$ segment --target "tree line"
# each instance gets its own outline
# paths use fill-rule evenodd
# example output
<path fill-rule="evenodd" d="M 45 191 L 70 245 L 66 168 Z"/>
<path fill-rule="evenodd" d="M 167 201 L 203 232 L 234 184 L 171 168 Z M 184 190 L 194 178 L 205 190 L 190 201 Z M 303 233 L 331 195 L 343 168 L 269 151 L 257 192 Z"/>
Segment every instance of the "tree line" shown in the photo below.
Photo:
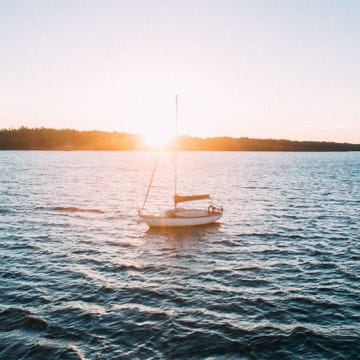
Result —
<path fill-rule="evenodd" d="M 360 144 L 341 143 L 320 141 L 298 141 L 270 139 L 257 139 L 245 137 L 237 138 L 228 137 L 200 138 L 195 138 L 187 136 L 182 136 L 179 140 L 180 148 L 187 150 L 201 150 L 224 151 L 360 151 Z"/>
<path fill-rule="evenodd" d="M 17 129 L 4 129 L 0 130 L 0 149 L 3 150 L 133 150 L 137 148 L 140 142 L 140 136 L 132 134 L 115 132 L 93 131 L 81 131 L 70 129 L 32 128 L 21 127 Z"/>
<path fill-rule="evenodd" d="M 0 130 L 0 150 L 138 150 L 151 149 L 146 144 L 141 135 L 125 133 L 99 131 L 95 130 L 91 131 L 81 131 L 69 129 L 33 128 L 21 127 L 17 129 L 4 129 Z M 237 138 L 227 137 L 202 138 L 186 136 L 187 135 L 178 137 L 178 145 L 179 150 L 199 151 L 360 151 L 360 144 L 308 141 L 298 141 L 267 139 L 254 139 L 246 137 Z M 174 149 L 174 144 L 169 142 L 168 149 Z"/>

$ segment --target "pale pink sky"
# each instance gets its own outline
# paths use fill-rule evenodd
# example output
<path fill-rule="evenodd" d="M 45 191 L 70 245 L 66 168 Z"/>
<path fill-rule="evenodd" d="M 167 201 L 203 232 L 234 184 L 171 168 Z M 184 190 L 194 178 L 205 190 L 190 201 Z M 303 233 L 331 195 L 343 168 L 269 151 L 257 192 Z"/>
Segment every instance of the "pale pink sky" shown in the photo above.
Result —
<path fill-rule="evenodd" d="M 32 127 L 39 126 L 61 128 L 94 129 L 140 133 L 151 136 L 172 134 L 174 127 L 174 100 L 177 93 L 180 97 L 180 132 L 195 136 L 222 136 L 336 141 L 360 143 L 360 2 L 320 0 L 298 1 L 281 0 L 277 1 L 214 1 L 210 0 L 188 1 L 72 1 L 9 1 L 0 1 L 0 128 L 24 126 Z"/>

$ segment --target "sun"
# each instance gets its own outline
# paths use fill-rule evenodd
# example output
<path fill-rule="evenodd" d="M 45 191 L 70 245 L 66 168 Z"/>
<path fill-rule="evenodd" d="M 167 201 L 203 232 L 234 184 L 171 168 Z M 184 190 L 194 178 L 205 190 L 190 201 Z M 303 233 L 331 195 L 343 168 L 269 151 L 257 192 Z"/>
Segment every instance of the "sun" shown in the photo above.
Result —
<path fill-rule="evenodd" d="M 150 147 L 153 148 L 160 149 L 164 149 L 170 145 L 173 136 L 174 135 L 164 130 L 153 129 L 142 136 L 144 136 L 144 141 L 145 145 Z"/>
<path fill-rule="evenodd" d="M 143 120 L 139 129 L 139 133 L 143 136 L 143 143 L 146 148 L 159 149 L 167 149 L 171 144 L 175 136 L 176 131 L 174 122 L 168 120 L 169 116 L 162 116 L 161 115 L 154 117 L 149 117 Z"/>

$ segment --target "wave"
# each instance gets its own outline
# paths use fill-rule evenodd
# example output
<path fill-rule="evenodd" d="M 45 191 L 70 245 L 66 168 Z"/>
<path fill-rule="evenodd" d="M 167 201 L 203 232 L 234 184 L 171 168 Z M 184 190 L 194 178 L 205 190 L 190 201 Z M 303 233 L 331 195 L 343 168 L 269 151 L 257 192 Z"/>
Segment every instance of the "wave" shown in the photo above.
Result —
<path fill-rule="evenodd" d="M 0 208 L 0 214 L 8 214 L 12 212 L 10 209 L 4 208 Z"/>
<path fill-rule="evenodd" d="M 102 214 L 104 213 L 104 211 L 97 209 L 84 209 L 76 207 L 54 207 L 54 210 L 57 211 L 75 212 L 86 212 Z"/>
<path fill-rule="evenodd" d="M 88 209 L 76 207 L 64 207 L 60 206 L 54 207 L 46 207 L 38 206 L 40 207 L 36 207 L 36 209 L 41 210 L 49 210 L 54 211 L 73 212 L 84 212 L 91 213 L 104 214 L 105 212 L 99 209 Z"/>
<path fill-rule="evenodd" d="M 0 331 L 8 331 L 21 329 L 22 330 L 27 330 L 42 331 L 46 329 L 48 325 L 44 319 L 37 317 L 33 316 L 30 311 L 18 308 L 8 308 L 0 312 Z"/>
<path fill-rule="evenodd" d="M 86 359 L 79 348 L 72 344 L 68 344 L 68 345 L 49 340 L 50 339 L 42 340 L 38 340 L 35 342 L 25 338 L 19 340 L 16 336 L 6 338 L 6 342 L 0 340 L 0 358 L 3 359 L 39 360 L 46 359 L 60 360 L 64 359 L 71 360 L 84 360 Z"/>

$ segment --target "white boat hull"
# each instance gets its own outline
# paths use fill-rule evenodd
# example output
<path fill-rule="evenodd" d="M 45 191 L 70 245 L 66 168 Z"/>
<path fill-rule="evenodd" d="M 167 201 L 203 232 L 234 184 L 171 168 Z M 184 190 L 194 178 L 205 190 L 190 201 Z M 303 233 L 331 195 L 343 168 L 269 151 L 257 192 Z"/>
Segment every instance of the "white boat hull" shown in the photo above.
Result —
<path fill-rule="evenodd" d="M 140 215 L 140 221 L 144 222 L 150 227 L 177 227 L 198 226 L 210 224 L 220 219 L 222 215 L 221 211 L 215 213 L 209 214 L 202 216 L 191 217 L 181 216 L 167 216 L 145 215 Z"/>

